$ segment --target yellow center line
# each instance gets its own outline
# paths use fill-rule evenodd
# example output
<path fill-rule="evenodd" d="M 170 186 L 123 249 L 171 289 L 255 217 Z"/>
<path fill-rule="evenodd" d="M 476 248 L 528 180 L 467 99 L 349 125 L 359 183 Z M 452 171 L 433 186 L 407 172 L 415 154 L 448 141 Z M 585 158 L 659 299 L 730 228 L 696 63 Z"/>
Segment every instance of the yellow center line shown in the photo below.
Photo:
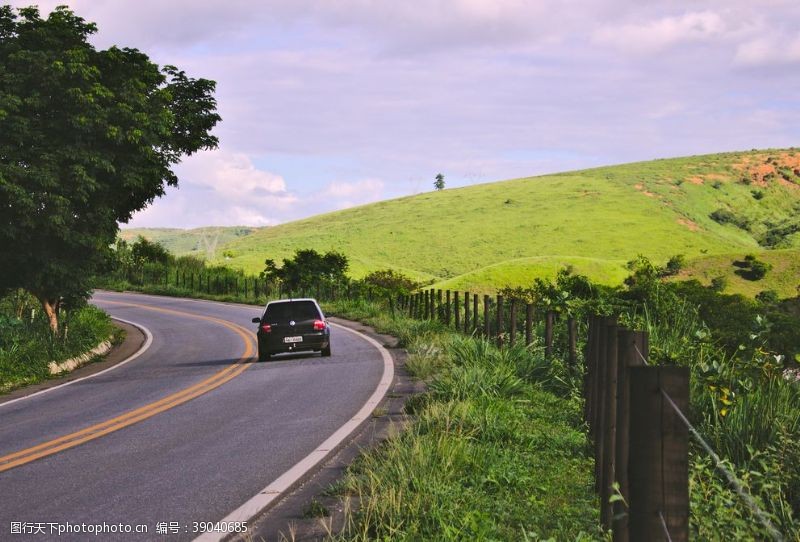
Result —
<path fill-rule="evenodd" d="M 124 428 L 196 398 L 222 385 L 245 371 L 251 365 L 246 362 L 253 357 L 254 351 L 251 331 L 220 319 L 186 312 L 131 303 L 104 300 L 103 302 L 134 307 L 209 321 L 219 324 L 237 333 L 245 342 L 245 350 L 241 357 L 232 365 L 189 387 L 158 400 L 105 421 L 93 425 L 80 430 L 4 456 L 0 456 L 0 473 L 53 454 L 79 445 Z"/>

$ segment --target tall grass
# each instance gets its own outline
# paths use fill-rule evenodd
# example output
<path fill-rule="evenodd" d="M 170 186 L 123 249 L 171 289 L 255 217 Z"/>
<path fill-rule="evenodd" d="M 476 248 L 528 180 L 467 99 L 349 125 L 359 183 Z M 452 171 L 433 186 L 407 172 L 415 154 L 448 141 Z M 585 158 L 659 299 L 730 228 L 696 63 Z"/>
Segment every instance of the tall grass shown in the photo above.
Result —
<path fill-rule="evenodd" d="M 358 302 L 337 305 L 328 309 L 366 322 L 405 338 L 409 350 L 408 369 L 428 382 L 428 392 L 411 403 L 415 419 L 406 431 L 395 435 L 373 452 L 365 453 L 350 469 L 343 485 L 345 495 L 357 505 L 349 516 L 345 532 L 335 537 L 340 540 L 539 540 L 541 536 L 575 541 L 602 538 L 592 480 L 592 460 L 588 455 L 585 435 L 575 422 L 580 418 L 580 407 L 547 391 L 530 377 L 545 372 L 541 348 L 523 346 L 500 350 L 486 340 L 452 334 L 434 322 L 418 322 L 382 314 L 380 306 Z"/>
<path fill-rule="evenodd" d="M 46 319 L 34 300 L 30 296 L 23 294 L 14 294 L 0 299 L 0 393 L 44 380 L 50 377 L 48 365 L 52 361 L 61 361 L 84 353 L 110 337 L 114 329 L 109 318 L 105 313 L 93 306 L 86 306 L 62 313 L 61 318 L 59 335 L 53 335 Z"/>
<path fill-rule="evenodd" d="M 629 324 L 649 332 L 651 363 L 684 365 L 690 368 L 691 419 L 705 439 L 756 500 L 774 524 L 791 539 L 800 540 L 800 525 L 794 520 L 800 505 L 800 381 L 784 379 L 779 358 L 764 347 L 765 338 L 754 332 L 732 353 L 715 342 L 715 331 L 706 327 L 699 315 L 698 307 L 664 285 L 655 287 L 641 306 L 623 318 Z M 690 459 L 691 530 L 696 539 L 708 539 L 711 534 L 725 532 L 731 539 L 767 539 L 769 535 L 720 474 L 702 447 L 693 442 Z"/>

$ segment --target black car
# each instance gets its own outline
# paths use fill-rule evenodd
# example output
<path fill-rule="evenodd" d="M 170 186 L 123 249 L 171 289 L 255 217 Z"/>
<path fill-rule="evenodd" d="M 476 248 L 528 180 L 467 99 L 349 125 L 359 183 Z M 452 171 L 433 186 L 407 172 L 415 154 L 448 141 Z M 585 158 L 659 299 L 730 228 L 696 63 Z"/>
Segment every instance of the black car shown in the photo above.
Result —
<path fill-rule="evenodd" d="M 268 361 L 273 354 L 303 351 L 319 351 L 321 355 L 326 357 L 331 355 L 330 339 L 330 328 L 316 300 L 308 298 L 272 301 L 268 303 L 261 318 L 253 318 L 253 323 L 259 323 L 257 335 L 258 339 L 258 355 L 259 361 Z"/>

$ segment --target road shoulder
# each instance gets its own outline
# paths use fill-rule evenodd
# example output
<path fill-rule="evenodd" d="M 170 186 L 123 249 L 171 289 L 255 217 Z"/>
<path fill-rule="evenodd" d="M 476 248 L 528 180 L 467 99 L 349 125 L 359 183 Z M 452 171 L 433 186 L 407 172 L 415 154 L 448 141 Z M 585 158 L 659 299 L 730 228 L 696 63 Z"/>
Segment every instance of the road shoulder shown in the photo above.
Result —
<path fill-rule="evenodd" d="M 305 475 L 297 484 L 278 501 L 248 522 L 249 532 L 243 537 L 233 537 L 229 540 L 263 540 L 269 542 L 284 540 L 308 541 L 325 539 L 331 533 L 340 532 L 345 520 L 345 504 L 341 497 L 326 494 L 330 487 L 343 477 L 350 464 L 365 451 L 378 445 L 404 427 L 410 421 L 404 411 L 405 402 L 410 396 L 423 391 L 423 384 L 409 375 L 405 369 L 406 351 L 397 347 L 397 339 L 388 335 L 380 334 L 370 327 L 357 322 L 331 317 L 332 322 L 358 331 L 376 340 L 389 350 L 394 364 L 394 379 L 386 396 L 369 419 L 365 420 L 359 428 L 324 461 Z M 314 517 L 309 513 L 311 502 L 317 503 L 331 514 L 326 517 Z"/>

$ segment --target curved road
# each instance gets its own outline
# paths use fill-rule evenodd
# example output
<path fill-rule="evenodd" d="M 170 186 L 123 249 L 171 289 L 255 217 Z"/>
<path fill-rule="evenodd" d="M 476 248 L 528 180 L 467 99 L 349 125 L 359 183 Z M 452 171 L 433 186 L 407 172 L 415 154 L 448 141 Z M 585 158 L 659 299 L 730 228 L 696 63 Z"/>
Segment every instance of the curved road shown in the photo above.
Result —
<path fill-rule="evenodd" d="M 56 536 L 53 524 L 120 524 L 146 527 L 147 534 L 102 534 L 97 540 L 190 540 L 196 537 L 195 522 L 219 522 L 320 446 L 332 433 L 355 416 L 378 387 L 385 369 L 381 352 L 364 338 L 343 329 L 332 329 L 332 357 L 296 356 L 267 363 L 251 363 L 255 350 L 252 317 L 260 315 L 260 309 L 193 300 L 106 292 L 94 295 L 93 302 L 113 316 L 145 326 L 153 335 L 152 345 L 136 359 L 103 374 L 35 396 L 0 405 L 0 540 L 30 538 L 12 533 L 12 522 L 27 522 L 26 530 L 43 528 L 44 533 L 30 539 L 84 540 L 92 535 L 80 534 Z M 155 532 L 160 522 L 177 531 L 164 536 Z"/>

